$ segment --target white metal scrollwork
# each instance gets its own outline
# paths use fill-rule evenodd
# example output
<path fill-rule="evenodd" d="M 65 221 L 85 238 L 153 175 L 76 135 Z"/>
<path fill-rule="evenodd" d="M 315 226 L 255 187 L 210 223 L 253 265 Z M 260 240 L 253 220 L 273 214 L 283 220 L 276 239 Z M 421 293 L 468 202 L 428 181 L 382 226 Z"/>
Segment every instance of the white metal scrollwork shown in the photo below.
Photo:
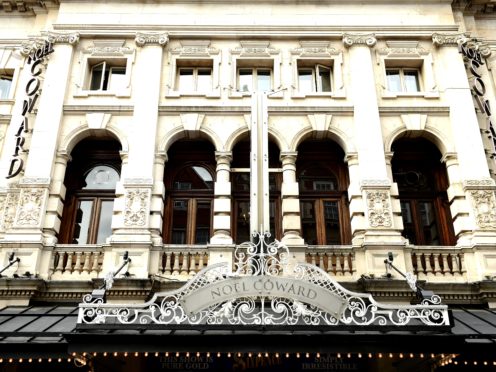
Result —
<path fill-rule="evenodd" d="M 235 251 L 236 270 L 232 271 L 227 262 L 211 265 L 201 271 L 181 288 L 175 291 L 156 293 L 151 300 L 143 304 L 106 304 L 103 299 L 87 295 L 79 306 L 78 324 L 118 324 L 134 326 L 145 326 L 149 324 L 169 325 L 262 325 L 335 326 L 339 325 L 356 326 L 404 326 L 408 325 L 449 326 L 447 306 L 441 304 L 441 299 L 435 295 L 417 305 L 389 305 L 376 302 L 370 294 L 355 293 L 344 288 L 317 266 L 304 263 L 289 265 L 289 249 L 279 241 L 267 242 L 270 234 L 258 234 L 258 243 L 242 243 Z"/>

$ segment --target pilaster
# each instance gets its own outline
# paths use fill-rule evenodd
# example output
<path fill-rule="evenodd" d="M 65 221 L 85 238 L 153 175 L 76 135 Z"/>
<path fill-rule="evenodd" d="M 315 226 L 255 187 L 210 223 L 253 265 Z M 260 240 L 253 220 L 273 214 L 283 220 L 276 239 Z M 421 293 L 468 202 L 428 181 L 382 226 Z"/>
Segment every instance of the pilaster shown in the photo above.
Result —
<path fill-rule="evenodd" d="M 218 245 L 232 244 L 233 240 L 231 234 L 231 194 L 230 171 L 230 166 L 232 159 L 232 153 L 225 151 L 217 151 L 215 155 L 217 163 L 216 172 L 216 180 L 214 188 L 214 192 L 213 231 L 213 235 L 209 244 Z"/>
<path fill-rule="evenodd" d="M 354 119 L 355 141 L 358 159 L 347 157 L 350 170 L 350 209 L 352 221 L 353 244 L 377 246 L 394 245 L 400 245 L 405 244 L 393 223 L 392 205 L 390 191 L 391 185 L 386 166 L 384 148 L 373 67 L 372 55 L 370 48 L 375 46 L 377 41 L 374 34 L 343 34 L 343 45 L 349 48 L 351 89 L 351 96 L 354 107 Z"/>
<path fill-rule="evenodd" d="M 299 186 L 296 180 L 296 166 L 297 152 L 283 151 L 280 155 L 280 159 L 282 164 L 283 178 L 281 194 L 282 202 L 282 222 L 283 236 L 282 241 L 287 245 L 295 246 L 300 246 L 304 244 L 304 241 L 301 236 L 301 222 L 300 215 L 299 192 Z"/>

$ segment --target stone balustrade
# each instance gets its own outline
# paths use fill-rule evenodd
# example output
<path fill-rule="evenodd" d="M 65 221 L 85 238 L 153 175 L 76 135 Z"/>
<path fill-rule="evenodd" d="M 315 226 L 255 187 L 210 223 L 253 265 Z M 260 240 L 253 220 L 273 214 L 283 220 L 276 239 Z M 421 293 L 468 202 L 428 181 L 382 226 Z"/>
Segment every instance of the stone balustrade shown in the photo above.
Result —
<path fill-rule="evenodd" d="M 52 271 L 51 280 L 64 278 L 73 279 L 84 277 L 85 279 L 96 278 L 102 270 L 103 258 L 104 257 L 103 250 L 100 246 L 92 245 L 58 245 L 52 253 Z"/>
<path fill-rule="evenodd" d="M 306 262 L 317 266 L 328 273 L 329 275 L 339 277 L 354 277 L 356 272 L 355 255 L 350 246 L 321 246 L 317 247 L 308 247 L 305 253 Z"/>
<path fill-rule="evenodd" d="M 167 276 L 178 276 L 189 277 L 193 276 L 208 265 L 208 259 L 209 257 L 207 249 L 203 247 L 198 248 L 189 246 L 164 246 L 164 250 L 159 254 L 158 265 L 158 273 Z"/>
<path fill-rule="evenodd" d="M 465 276 L 466 270 L 464 263 L 464 253 L 459 249 L 451 247 L 430 247 L 413 247 L 411 251 L 411 256 L 413 271 L 419 280 L 431 280 L 441 279 L 445 281 L 449 278 L 462 278 Z"/>

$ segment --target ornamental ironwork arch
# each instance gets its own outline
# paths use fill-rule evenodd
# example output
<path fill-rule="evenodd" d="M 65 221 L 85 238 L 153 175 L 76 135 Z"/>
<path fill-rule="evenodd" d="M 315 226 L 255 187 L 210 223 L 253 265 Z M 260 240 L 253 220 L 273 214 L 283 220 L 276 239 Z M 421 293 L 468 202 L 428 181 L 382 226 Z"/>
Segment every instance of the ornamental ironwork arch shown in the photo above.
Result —
<path fill-rule="evenodd" d="M 352 292 L 341 286 L 323 270 L 316 266 L 307 263 L 289 264 L 289 249 L 279 241 L 268 242 L 269 234 L 257 234 L 257 243 L 245 242 L 235 249 L 236 267 L 233 271 L 228 263 L 220 263 L 206 267 L 179 289 L 174 291 L 157 293 L 148 301 L 142 304 L 107 304 L 102 296 L 86 295 L 79 307 L 78 326 L 98 325 L 99 328 L 106 325 L 136 327 L 168 327 L 189 326 L 222 327 L 234 325 L 251 326 L 294 326 L 315 327 L 330 326 L 389 327 L 420 326 L 449 327 L 450 323 L 447 306 L 442 304 L 439 296 L 434 295 L 415 305 L 392 305 L 379 303 L 369 294 Z"/>

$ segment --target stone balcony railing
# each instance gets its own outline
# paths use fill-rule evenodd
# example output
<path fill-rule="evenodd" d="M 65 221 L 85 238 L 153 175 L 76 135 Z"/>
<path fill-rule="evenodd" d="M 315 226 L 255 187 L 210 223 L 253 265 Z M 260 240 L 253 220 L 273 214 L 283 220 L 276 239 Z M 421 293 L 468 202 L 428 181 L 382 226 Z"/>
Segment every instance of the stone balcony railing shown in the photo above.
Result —
<path fill-rule="evenodd" d="M 57 245 L 52 254 L 51 269 L 51 275 L 50 279 L 54 280 L 67 279 L 85 279 L 85 280 L 98 277 L 102 269 L 104 254 L 103 248 L 98 245 Z"/>
<path fill-rule="evenodd" d="M 419 280 L 440 281 L 450 280 L 454 278 L 461 279 L 465 278 L 466 270 L 464 263 L 464 254 L 460 248 L 436 246 L 417 246 L 411 248 L 411 263 L 413 271 Z"/>
<path fill-rule="evenodd" d="M 355 256 L 351 246 L 308 246 L 305 255 L 306 262 L 317 266 L 332 276 L 353 279 L 356 273 Z"/>
<path fill-rule="evenodd" d="M 204 246 L 167 245 L 165 245 L 162 252 L 159 252 L 156 269 L 158 274 L 166 276 L 177 277 L 189 277 L 193 276 L 209 264 L 209 258 L 208 249 Z"/>

